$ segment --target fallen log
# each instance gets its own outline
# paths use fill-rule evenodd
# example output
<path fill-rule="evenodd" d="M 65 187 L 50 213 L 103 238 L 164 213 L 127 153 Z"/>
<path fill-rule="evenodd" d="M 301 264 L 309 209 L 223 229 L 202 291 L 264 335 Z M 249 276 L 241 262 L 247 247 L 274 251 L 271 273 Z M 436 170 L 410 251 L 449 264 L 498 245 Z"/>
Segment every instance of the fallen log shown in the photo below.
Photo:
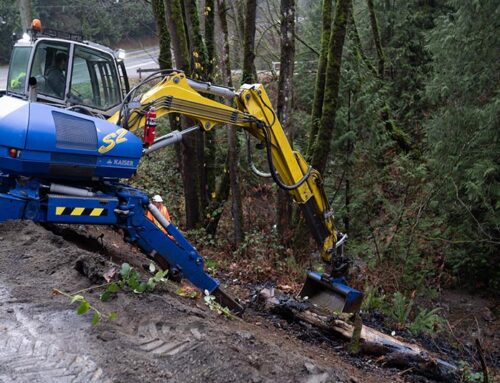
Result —
<path fill-rule="evenodd" d="M 401 368 L 436 380 L 447 382 L 457 382 L 458 368 L 418 345 L 401 340 L 361 324 L 361 330 L 359 334 L 359 344 L 356 348 L 362 353 L 381 356 L 376 360 L 384 366 Z M 355 326 L 332 315 L 327 315 L 317 312 L 306 302 L 299 302 L 285 295 L 281 296 L 273 289 L 263 289 L 259 292 L 257 301 L 261 308 L 288 319 L 293 319 L 305 322 L 316 327 L 327 334 L 349 340 L 353 337 Z"/>

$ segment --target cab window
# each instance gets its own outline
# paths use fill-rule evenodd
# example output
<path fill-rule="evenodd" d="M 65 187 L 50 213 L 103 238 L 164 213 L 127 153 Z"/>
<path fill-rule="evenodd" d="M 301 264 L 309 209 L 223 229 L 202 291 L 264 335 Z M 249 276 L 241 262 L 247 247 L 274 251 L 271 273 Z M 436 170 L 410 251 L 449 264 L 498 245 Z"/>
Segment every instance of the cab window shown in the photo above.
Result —
<path fill-rule="evenodd" d="M 12 54 L 9 70 L 8 76 L 7 87 L 7 91 L 10 92 L 23 94 L 24 93 L 26 78 L 28 64 L 31 52 L 31 47 L 14 47 Z"/>
<path fill-rule="evenodd" d="M 69 44 L 65 43 L 51 42 L 41 42 L 37 45 L 31 70 L 31 76 L 36 78 L 38 94 L 45 95 L 61 99 L 65 98 L 66 81 L 68 61 Z"/>
<path fill-rule="evenodd" d="M 112 57 L 106 53 L 79 46 L 75 47 L 69 101 L 73 103 L 82 105 L 97 109 L 106 110 L 120 103 L 120 91 L 119 82 L 114 61 Z"/>

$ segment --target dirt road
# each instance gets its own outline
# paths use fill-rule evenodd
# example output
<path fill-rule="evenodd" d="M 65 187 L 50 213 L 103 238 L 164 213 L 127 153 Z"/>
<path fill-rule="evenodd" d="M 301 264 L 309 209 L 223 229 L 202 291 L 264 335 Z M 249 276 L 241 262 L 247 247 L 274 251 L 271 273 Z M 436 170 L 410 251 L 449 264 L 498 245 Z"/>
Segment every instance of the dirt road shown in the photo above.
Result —
<path fill-rule="evenodd" d="M 109 257 L 81 249 L 93 245 L 82 242 L 79 246 L 31 222 L 8 222 L 0 225 L 0 382 L 243 382 L 400 382 L 404 381 L 397 371 L 379 368 L 375 363 L 365 362 L 361 367 L 330 347 L 303 341 L 258 317 L 249 315 L 244 321 L 227 319 L 209 310 L 202 301 L 183 298 L 172 292 L 175 288 L 169 287 L 153 294 L 139 295 L 131 293 L 120 293 L 117 298 L 105 303 L 99 302 L 97 290 L 85 294 L 90 301 L 105 312 L 116 311 L 119 317 L 114 321 L 103 321 L 95 327 L 91 327 L 91 314 L 77 316 L 68 299 L 52 293 L 54 288 L 72 292 L 92 286 L 97 280 L 92 280 L 75 269 L 75 262 L 84 259 L 91 279 L 110 266 Z M 138 265 L 145 260 L 133 252 L 127 253 L 120 248 L 124 260 L 135 260 Z M 116 239 L 109 232 L 103 239 L 111 245 Z"/>

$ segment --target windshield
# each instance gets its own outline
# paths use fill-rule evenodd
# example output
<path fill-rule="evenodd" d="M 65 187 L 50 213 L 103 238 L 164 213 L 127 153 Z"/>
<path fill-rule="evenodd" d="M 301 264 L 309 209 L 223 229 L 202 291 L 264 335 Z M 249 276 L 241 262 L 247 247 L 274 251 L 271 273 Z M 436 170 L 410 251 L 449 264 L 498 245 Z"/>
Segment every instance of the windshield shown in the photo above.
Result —
<path fill-rule="evenodd" d="M 121 102 L 119 82 L 114 61 L 110 55 L 88 48 L 77 46 L 75 49 L 73 68 L 70 92 L 70 99 L 73 103 L 87 106 L 103 110 L 107 110 Z"/>
<path fill-rule="evenodd" d="M 26 78 L 27 69 L 31 51 L 32 47 L 14 47 L 12 53 L 8 76 L 7 87 L 7 91 L 15 93 L 24 94 Z"/>

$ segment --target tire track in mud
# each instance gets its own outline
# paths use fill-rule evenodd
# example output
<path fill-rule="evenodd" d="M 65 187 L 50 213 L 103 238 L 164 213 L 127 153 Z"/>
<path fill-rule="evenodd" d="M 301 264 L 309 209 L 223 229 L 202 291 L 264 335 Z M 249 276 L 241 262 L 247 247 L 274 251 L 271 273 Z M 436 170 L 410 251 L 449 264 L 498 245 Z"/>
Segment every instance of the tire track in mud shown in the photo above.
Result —
<path fill-rule="evenodd" d="M 68 340 L 68 335 L 57 337 L 37 331 L 39 322 L 28 318 L 21 310 L 22 304 L 17 303 L 10 295 L 8 290 L 0 285 L 0 302 L 3 302 L 4 309 L 0 315 L 0 383 L 23 382 L 44 383 L 48 382 L 59 383 L 67 382 L 82 383 L 90 382 L 95 383 L 108 383 L 112 382 L 105 377 L 102 369 L 86 355 L 69 352 L 64 348 L 64 342 Z"/>
<path fill-rule="evenodd" d="M 200 332 L 200 328 L 202 328 L 204 324 L 195 322 L 190 324 L 168 323 L 162 321 L 152 322 L 146 322 L 139 325 L 135 341 L 138 346 L 142 350 L 155 355 L 160 355 L 173 356 L 182 353 L 191 352 L 200 347 L 206 336 Z"/>

